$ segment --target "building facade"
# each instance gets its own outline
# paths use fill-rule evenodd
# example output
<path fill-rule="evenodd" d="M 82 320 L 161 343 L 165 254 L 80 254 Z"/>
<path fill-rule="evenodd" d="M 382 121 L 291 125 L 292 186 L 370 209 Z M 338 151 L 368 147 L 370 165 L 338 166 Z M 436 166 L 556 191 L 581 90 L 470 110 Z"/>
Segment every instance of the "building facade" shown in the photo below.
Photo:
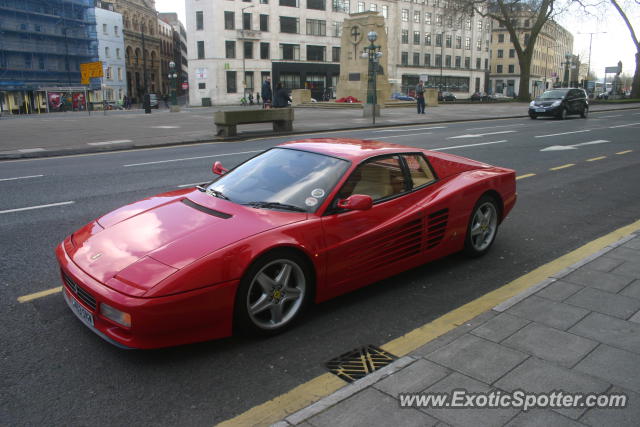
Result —
<path fill-rule="evenodd" d="M 536 40 L 530 70 L 529 93 L 534 97 L 540 94 L 546 89 L 563 84 L 565 56 L 573 51 L 573 35 L 553 20 L 549 20 L 544 25 Z M 489 93 L 499 93 L 509 96 L 516 96 L 520 82 L 520 68 L 516 52 L 509 33 L 506 28 L 495 22 L 492 33 L 491 50 L 491 60 L 489 88 Z M 521 45 L 527 46 L 535 16 L 523 14 L 514 20 Z"/>
<path fill-rule="evenodd" d="M 104 75 L 102 79 L 102 96 L 104 100 L 112 102 L 122 100 L 127 93 L 125 53 L 125 49 L 123 31 L 123 22 L 122 15 L 114 11 L 114 4 L 97 0 L 95 11 L 99 58 L 102 63 L 104 71 Z"/>
<path fill-rule="evenodd" d="M 162 89 L 161 82 L 161 72 L 160 39 L 158 33 L 158 24 L 157 13 L 154 0 L 114 0 L 115 11 L 121 14 L 123 18 L 126 70 L 127 92 L 133 102 L 142 102 L 145 93 L 157 93 Z"/>
<path fill-rule="evenodd" d="M 80 64 L 98 60 L 98 43 L 95 28 L 95 18 L 92 0 L 52 0 L 48 1 L 24 0 L 5 0 L 0 3 L 0 109 L 11 114 L 45 112 L 49 107 L 48 94 L 50 90 L 56 93 L 54 107 L 86 108 L 87 88 L 81 86 Z M 68 105 L 61 103 L 68 98 L 70 100 Z M 61 96 L 62 92 L 69 96 Z"/>
<path fill-rule="evenodd" d="M 190 99 L 192 104 L 238 104 L 243 95 L 260 91 L 261 83 L 268 75 L 288 88 L 311 88 L 312 97 L 319 99 L 334 93 L 340 71 L 341 40 L 342 22 L 349 13 L 375 11 L 384 16 L 389 43 L 387 74 L 395 92 L 411 92 L 421 77 L 425 78 L 427 86 L 452 91 L 463 97 L 485 88 L 485 78 L 489 65 L 490 22 L 480 17 L 458 16 L 446 0 L 423 0 L 411 2 L 396 0 L 363 1 L 347 0 L 255 0 L 251 1 L 229 0 L 186 0 L 187 28 L 189 35 Z"/>
<path fill-rule="evenodd" d="M 178 80 L 177 91 L 178 95 L 182 95 L 187 91 L 182 89 L 182 83 L 187 82 L 188 84 L 188 64 L 187 41 L 187 34 L 184 25 L 179 21 L 176 13 L 159 13 L 159 18 L 171 25 L 173 29 L 173 60 L 176 64 L 177 73 L 179 74 Z"/>
<path fill-rule="evenodd" d="M 159 18 L 158 21 L 158 32 L 160 40 L 160 52 L 161 74 L 161 86 L 160 93 L 164 96 L 168 96 L 170 92 L 169 65 L 170 62 L 174 61 L 174 43 L 173 28 L 170 24 Z"/>

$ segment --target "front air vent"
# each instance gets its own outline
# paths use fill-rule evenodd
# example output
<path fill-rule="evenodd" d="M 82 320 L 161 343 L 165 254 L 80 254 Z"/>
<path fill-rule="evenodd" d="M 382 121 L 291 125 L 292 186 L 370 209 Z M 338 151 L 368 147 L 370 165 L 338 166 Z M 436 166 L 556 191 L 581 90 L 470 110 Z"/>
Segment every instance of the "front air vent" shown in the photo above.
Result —
<path fill-rule="evenodd" d="M 445 208 L 428 215 L 426 244 L 428 250 L 438 245 L 444 237 L 448 221 L 448 209 Z"/>
<path fill-rule="evenodd" d="M 97 306 L 95 298 L 88 292 L 80 286 L 69 276 L 62 270 L 62 275 L 65 283 L 70 292 L 71 292 L 81 301 L 93 310 L 95 311 Z"/>
<path fill-rule="evenodd" d="M 186 205 L 190 207 L 198 210 L 204 213 L 217 217 L 224 219 L 232 218 L 232 215 L 223 212 L 208 208 L 204 206 L 199 205 L 188 199 L 182 199 L 181 202 Z"/>

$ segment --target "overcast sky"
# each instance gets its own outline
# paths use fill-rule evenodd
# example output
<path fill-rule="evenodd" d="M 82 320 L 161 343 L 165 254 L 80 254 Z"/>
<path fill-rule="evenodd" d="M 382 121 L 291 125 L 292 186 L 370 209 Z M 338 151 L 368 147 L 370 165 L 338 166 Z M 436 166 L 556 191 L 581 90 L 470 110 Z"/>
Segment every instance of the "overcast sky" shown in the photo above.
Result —
<path fill-rule="evenodd" d="M 591 55 L 591 69 L 595 71 L 599 77 L 603 76 L 605 67 L 617 65 L 618 61 L 623 61 L 623 72 L 632 75 L 635 69 L 635 49 L 629 32 L 624 22 L 615 9 L 611 6 L 605 16 L 598 19 L 591 17 L 584 17 L 576 11 L 566 14 L 557 20 L 574 35 L 574 54 L 578 54 L 584 62 L 588 62 L 589 44 L 590 35 L 578 33 L 599 32 L 607 32 L 604 34 L 594 34 Z M 180 20 L 186 27 L 185 12 L 185 2 L 181 0 L 156 0 L 156 9 L 161 12 L 177 12 Z M 635 16 L 629 16 L 638 37 L 640 37 L 640 8 L 636 7 Z"/>

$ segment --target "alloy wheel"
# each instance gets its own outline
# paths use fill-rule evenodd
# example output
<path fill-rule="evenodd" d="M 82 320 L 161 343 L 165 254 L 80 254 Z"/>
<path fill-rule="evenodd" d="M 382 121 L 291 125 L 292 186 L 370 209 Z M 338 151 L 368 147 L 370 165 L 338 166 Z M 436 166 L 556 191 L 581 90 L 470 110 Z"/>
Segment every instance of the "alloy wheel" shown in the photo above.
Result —
<path fill-rule="evenodd" d="M 494 203 L 487 201 L 480 205 L 475 211 L 471 222 L 470 231 L 470 240 L 471 244 L 476 251 L 481 252 L 488 248 L 491 244 L 496 233 L 498 218 L 496 208 Z"/>

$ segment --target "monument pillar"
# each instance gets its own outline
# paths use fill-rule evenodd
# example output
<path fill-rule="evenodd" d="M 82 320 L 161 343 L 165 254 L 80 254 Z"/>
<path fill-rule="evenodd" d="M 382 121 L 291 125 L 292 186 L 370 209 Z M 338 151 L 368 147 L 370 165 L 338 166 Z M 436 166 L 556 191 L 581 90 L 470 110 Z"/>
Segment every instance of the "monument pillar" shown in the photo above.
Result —
<path fill-rule="evenodd" d="M 367 33 L 374 30 L 378 35 L 375 44 L 380 47 L 382 56 L 379 60 L 376 81 L 376 97 L 378 106 L 383 106 L 386 100 L 390 100 L 391 92 L 391 87 L 388 80 L 388 59 L 388 40 L 385 28 L 384 18 L 377 12 L 364 12 L 351 14 L 343 22 L 342 30 L 340 64 L 340 74 L 337 89 L 337 98 L 352 96 L 366 104 L 369 74 L 369 61 L 367 56 L 363 57 L 364 47 L 371 45 L 367 38 Z"/>

